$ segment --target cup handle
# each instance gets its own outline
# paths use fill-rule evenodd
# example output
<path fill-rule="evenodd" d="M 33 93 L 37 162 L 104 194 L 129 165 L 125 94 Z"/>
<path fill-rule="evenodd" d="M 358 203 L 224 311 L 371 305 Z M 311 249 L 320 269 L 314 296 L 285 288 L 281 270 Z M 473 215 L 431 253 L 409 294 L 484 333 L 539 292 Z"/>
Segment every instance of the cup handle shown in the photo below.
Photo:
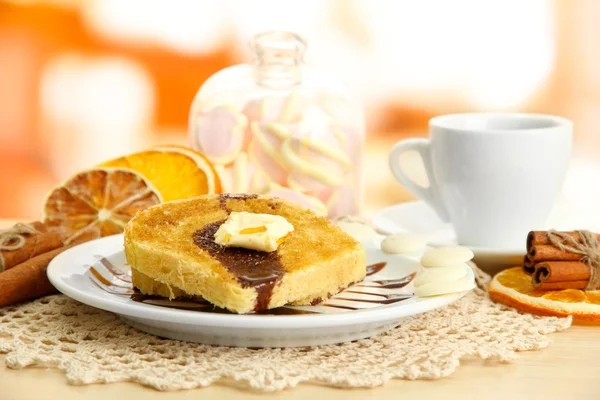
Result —
<path fill-rule="evenodd" d="M 395 144 L 391 150 L 389 156 L 389 166 L 394 176 L 407 190 L 433 208 L 441 219 L 445 222 L 449 222 L 449 216 L 447 211 L 440 198 L 433 175 L 429 147 L 429 140 L 422 138 L 414 138 L 401 141 Z M 403 171 L 398 161 L 402 153 L 407 151 L 417 151 L 422 158 L 429 182 L 429 187 L 424 187 L 418 184 Z"/>

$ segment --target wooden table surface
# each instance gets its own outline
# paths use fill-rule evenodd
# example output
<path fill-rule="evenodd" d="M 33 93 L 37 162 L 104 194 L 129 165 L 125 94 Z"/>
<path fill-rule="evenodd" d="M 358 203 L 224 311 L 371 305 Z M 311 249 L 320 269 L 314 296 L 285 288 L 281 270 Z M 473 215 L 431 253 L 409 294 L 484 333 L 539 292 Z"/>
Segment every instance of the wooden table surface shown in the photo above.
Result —
<path fill-rule="evenodd" d="M 304 399 L 309 398 L 313 400 L 342 398 L 346 400 L 359 399 L 374 399 L 378 400 L 421 397 L 427 399 L 442 399 L 447 400 L 468 398 L 495 399 L 600 399 L 600 388 L 598 381 L 600 374 L 600 327 L 586 326 L 574 326 L 569 329 L 551 336 L 553 342 L 550 347 L 539 351 L 521 353 L 520 359 L 511 364 L 500 364 L 466 359 L 453 376 L 435 381 L 412 381 L 394 380 L 379 388 L 346 390 L 303 384 L 294 389 L 272 394 L 261 394 L 214 384 L 207 388 L 177 392 L 160 392 L 131 383 L 103 384 L 76 387 L 67 385 L 63 372 L 40 367 L 17 370 L 7 369 L 4 364 L 5 355 L 0 355 L 0 400 L 91 399 L 129 400 L 142 398 L 146 400 L 159 399 L 163 400 L 200 398 L 228 400 L 263 397 L 273 399 Z M 0 220 L 0 229 L 10 226 L 14 221 Z"/>

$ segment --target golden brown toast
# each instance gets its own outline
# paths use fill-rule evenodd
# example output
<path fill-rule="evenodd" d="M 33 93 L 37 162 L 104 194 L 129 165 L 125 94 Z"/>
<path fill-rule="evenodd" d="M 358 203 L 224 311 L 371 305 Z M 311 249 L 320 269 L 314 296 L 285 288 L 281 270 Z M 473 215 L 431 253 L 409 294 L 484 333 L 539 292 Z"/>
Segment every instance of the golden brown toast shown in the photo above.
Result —
<path fill-rule="evenodd" d="M 132 270 L 133 285 L 145 294 L 153 294 L 173 298 L 184 296 L 201 296 L 216 306 L 238 313 L 245 313 L 279 307 L 290 303 L 307 304 L 325 299 L 366 276 L 366 257 L 364 247 L 334 224 L 306 209 L 282 199 L 252 195 L 207 195 L 195 198 L 161 204 L 140 212 L 129 222 L 125 231 L 125 253 Z M 274 252 L 269 253 L 239 248 L 225 248 L 215 243 L 213 235 L 232 210 L 280 215 L 294 226 L 294 230 Z"/>

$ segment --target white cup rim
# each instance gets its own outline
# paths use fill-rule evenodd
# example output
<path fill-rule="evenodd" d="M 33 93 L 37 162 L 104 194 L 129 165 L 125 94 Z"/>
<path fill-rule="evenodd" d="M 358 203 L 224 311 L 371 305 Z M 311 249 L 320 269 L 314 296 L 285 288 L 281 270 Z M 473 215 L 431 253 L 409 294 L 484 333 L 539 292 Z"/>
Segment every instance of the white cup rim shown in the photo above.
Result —
<path fill-rule="evenodd" d="M 558 129 L 562 130 L 565 128 L 571 129 L 573 125 L 571 121 L 563 117 L 553 115 L 532 113 L 488 112 L 479 112 L 477 113 L 459 113 L 442 115 L 434 117 L 429 120 L 429 127 L 441 130 L 462 133 L 475 133 L 484 131 L 488 133 L 501 133 L 505 134 L 526 132 L 531 133 L 546 133 L 550 130 Z M 457 124 L 463 123 L 467 120 L 476 120 L 481 120 L 502 119 L 514 121 L 516 120 L 528 122 L 539 122 L 540 126 L 535 126 L 515 128 L 481 127 L 462 127 Z"/>

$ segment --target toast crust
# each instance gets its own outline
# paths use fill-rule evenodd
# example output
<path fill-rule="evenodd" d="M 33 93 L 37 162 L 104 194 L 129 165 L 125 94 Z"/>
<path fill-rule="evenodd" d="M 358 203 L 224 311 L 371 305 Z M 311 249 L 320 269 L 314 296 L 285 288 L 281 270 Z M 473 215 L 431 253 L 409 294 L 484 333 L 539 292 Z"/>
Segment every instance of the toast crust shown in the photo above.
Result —
<path fill-rule="evenodd" d="M 319 298 L 326 298 L 346 287 L 351 283 L 362 280 L 366 273 L 366 257 L 364 247 L 332 223 L 308 210 L 282 199 L 252 195 L 208 195 L 195 198 L 171 202 L 152 207 L 138 213 L 129 223 L 125 231 L 125 253 L 132 270 L 133 283 L 143 294 L 154 294 L 171 298 L 190 296 L 200 296 L 217 306 L 238 313 L 245 313 L 279 307 L 289 303 L 308 304 Z M 225 220 L 231 211 L 242 211 L 280 215 L 287 219 L 295 229 L 276 251 L 280 271 L 273 280 L 253 285 L 232 265 L 228 265 L 194 240 L 194 236 L 208 225 Z"/>

